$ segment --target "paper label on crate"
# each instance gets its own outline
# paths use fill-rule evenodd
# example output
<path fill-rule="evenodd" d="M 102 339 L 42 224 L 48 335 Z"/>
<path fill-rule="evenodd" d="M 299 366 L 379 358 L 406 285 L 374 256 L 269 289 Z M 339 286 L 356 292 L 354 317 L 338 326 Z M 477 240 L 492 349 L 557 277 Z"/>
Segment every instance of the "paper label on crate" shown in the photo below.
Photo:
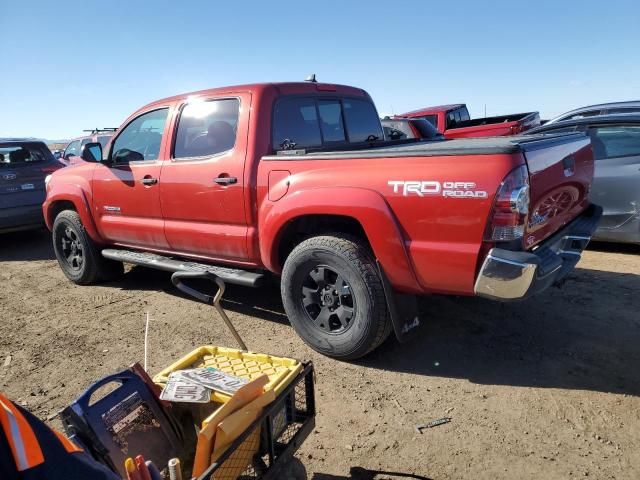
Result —
<path fill-rule="evenodd" d="M 167 383 L 160 396 L 162 400 L 175 402 L 198 403 L 206 403 L 210 402 L 210 390 L 202 385 L 189 381 L 183 380 L 182 376 L 176 374 L 179 372 L 174 372 L 168 378 Z"/>
<path fill-rule="evenodd" d="M 184 370 L 174 372 L 174 374 L 179 374 L 181 379 L 184 381 L 195 383 L 212 390 L 227 394 L 232 395 L 241 387 L 247 384 L 249 380 L 232 375 L 211 367 L 203 368 Z"/>

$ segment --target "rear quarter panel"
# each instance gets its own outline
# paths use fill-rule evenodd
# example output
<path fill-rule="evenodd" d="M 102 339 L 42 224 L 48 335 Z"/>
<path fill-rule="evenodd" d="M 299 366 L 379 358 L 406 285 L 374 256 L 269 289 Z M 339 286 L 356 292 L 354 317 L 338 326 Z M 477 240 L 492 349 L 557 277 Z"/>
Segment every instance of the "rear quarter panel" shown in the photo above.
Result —
<path fill-rule="evenodd" d="M 262 254 L 270 268 L 276 268 L 268 258 L 271 244 L 276 245 L 278 233 L 288 222 L 300 215 L 332 213 L 353 217 L 361 223 L 376 254 L 396 290 L 418 293 L 436 292 L 473 295 L 473 287 L 483 235 L 497 187 L 508 172 L 524 161 L 520 155 L 497 154 L 490 155 L 317 160 L 261 160 L 258 171 L 258 199 Z M 390 182 L 409 182 L 424 182 L 465 182 L 475 184 L 471 190 L 487 192 L 484 198 L 454 198 L 436 194 L 407 192 Z M 279 182 L 269 184 L 269 174 L 274 171 L 289 172 L 287 176 L 278 175 Z M 269 199 L 270 189 L 278 192 Z M 280 182 L 289 182 L 285 190 Z"/>

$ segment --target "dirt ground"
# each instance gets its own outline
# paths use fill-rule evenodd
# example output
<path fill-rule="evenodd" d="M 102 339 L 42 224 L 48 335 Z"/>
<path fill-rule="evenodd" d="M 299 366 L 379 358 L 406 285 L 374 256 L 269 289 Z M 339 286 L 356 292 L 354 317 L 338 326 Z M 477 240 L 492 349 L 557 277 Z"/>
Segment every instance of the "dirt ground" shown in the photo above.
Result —
<path fill-rule="evenodd" d="M 317 428 L 302 447 L 286 478 L 322 480 L 402 478 L 471 479 L 640 478 L 640 247 L 592 246 L 562 289 L 556 288 L 523 303 L 499 304 L 476 298 L 429 297 L 422 302 L 425 324 L 415 340 L 401 346 L 392 338 L 366 359 L 353 363 L 337 362 L 314 353 L 296 336 L 284 315 L 277 285 L 257 291 L 230 287 L 225 307 L 251 350 L 314 361 L 317 371 Z M 132 267 L 119 282 L 80 288 L 66 280 L 56 263 L 47 232 L 2 235 L 0 239 L 0 390 L 57 426 L 55 414 L 95 380 L 143 358 L 144 312 L 151 312 L 150 367 L 152 374 L 200 344 L 235 346 L 233 339 L 207 306 L 183 297 L 171 286 L 168 274 Z M 452 422 L 417 434 L 413 426 L 448 415 Z"/>

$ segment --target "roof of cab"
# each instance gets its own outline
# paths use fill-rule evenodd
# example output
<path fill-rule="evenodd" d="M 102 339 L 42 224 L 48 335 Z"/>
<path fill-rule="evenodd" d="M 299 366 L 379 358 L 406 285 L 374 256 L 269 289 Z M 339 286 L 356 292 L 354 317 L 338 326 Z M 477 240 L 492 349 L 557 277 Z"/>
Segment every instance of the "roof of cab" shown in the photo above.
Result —
<path fill-rule="evenodd" d="M 259 83 L 220 87 L 185 93 L 180 94 L 158 100 L 141 107 L 138 111 L 145 110 L 151 107 L 166 104 L 185 99 L 189 97 L 196 97 L 246 92 L 250 92 L 261 93 L 269 89 L 275 89 L 279 90 L 281 94 L 286 94 L 288 90 L 307 90 L 310 92 L 329 92 L 361 96 L 365 96 L 366 92 L 359 88 L 344 85 L 313 82 L 284 82 L 280 83 Z"/>

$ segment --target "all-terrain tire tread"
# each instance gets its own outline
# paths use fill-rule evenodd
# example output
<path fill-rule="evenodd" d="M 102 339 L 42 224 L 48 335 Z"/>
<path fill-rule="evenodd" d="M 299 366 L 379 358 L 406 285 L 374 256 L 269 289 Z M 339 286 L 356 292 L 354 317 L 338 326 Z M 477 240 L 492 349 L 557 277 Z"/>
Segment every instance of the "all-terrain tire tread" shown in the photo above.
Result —
<path fill-rule="evenodd" d="M 363 278 L 374 304 L 379 307 L 373 310 L 375 317 L 371 325 L 376 331 L 366 347 L 364 344 L 369 336 L 365 334 L 359 344 L 354 346 L 351 353 L 340 357 L 344 359 L 355 359 L 366 355 L 378 347 L 389 335 L 392 329 L 392 325 L 389 313 L 386 307 L 386 299 L 382 282 L 379 276 L 375 259 L 370 249 L 363 245 L 362 239 L 354 236 L 340 233 L 311 237 L 303 241 L 294 248 L 288 258 L 294 257 L 304 251 L 321 249 L 330 251 L 344 257 L 353 265 Z M 285 261 L 285 271 L 287 266 Z"/>

